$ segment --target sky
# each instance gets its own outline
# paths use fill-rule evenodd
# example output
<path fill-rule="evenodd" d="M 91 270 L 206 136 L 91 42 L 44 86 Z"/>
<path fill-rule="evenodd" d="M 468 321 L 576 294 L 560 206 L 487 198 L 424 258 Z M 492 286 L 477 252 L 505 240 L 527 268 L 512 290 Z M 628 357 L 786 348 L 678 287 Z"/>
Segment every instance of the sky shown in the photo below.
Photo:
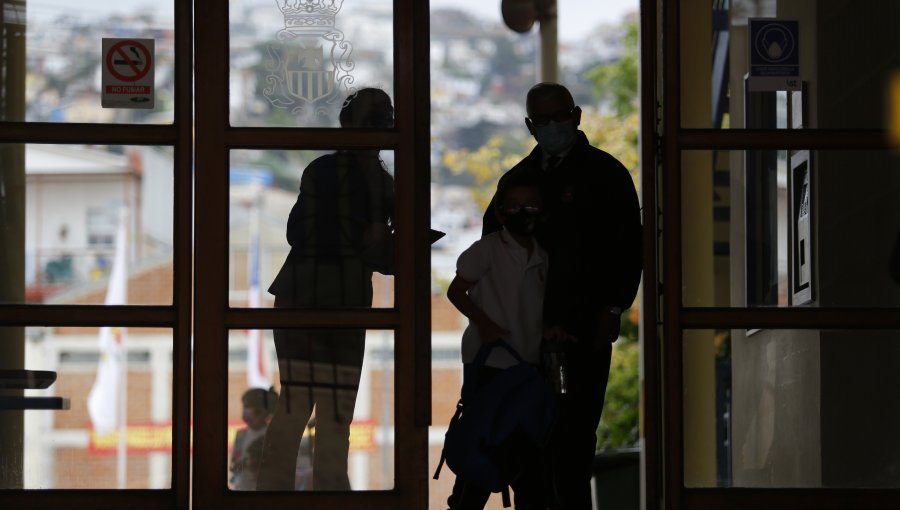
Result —
<path fill-rule="evenodd" d="M 639 0 L 557 0 L 559 12 L 559 36 L 561 40 L 580 39 L 598 24 L 602 22 L 614 24 L 619 22 L 625 13 L 638 9 Z M 501 0 L 431 0 L 431 8 L 442 7 L 456 7 L 476 14 L 481 18 L 501 22 L 500 6 Z M 92 11 L 97 14 L 127 12 L 143 6 L 154 5 L 158 9 L 163 9 L 153 0 L 88 0 L 79 6 L 79 11 Z M 27 3 L 31 15 L 56 15 L 71 8 L 70 2 L 63 0 L 34 0 Z M 167 4 L 163 10 L 171 12 L 171 4 Z M 345 0 L 345 4 L 350 4 L 354 0 Z M 233 0 L 232 3 L 241 3 Z"/>
<path fill-rule="evenodd" d="M 637 10 L 639 6 L 639 0 L 558 0 L 559 38 L 562 40 L 579 39 L 585 36 L 592 28 L 601 23 L 617 24 L 626 13 Z M 442 7 L 454 7 L 472 12 L 485 19 L 502 21 L 500 10 L 500 0 L 431 0 L 431 8 Z"/>

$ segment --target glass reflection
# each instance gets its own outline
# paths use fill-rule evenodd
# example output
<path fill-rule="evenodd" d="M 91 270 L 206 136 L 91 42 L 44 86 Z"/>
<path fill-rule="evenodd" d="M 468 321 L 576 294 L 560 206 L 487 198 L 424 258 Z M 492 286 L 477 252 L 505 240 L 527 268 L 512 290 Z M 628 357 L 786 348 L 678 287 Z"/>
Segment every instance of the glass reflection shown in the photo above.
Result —
<path fill-rule="evenodd" d="M 0 172 L 0 186 L 4 191 L 0 197 L 0 223 L 5 249 L 0 257 L 10 261 L 2 266 L 6 272 L 0 280 L 0 303 L 102 304 L 170 304 L 172 299 L 172 258 L 174 200 L 173 151 L 167 147 L 30 145 L 0 144 L 0 162 L 7 171 Z M 122 255 L 127 293 L 118 303 L 108 302 L 106 289 L 116 266 L 117 253 Z"/>
<path fill-rule="evenodd" d="M 232 125 L 319 127 L 337 127 L 344 98 L 367 86 L 376 85 L 392 94 L 393 85 L 393 13 L 391 0 L 375 0 L 362 3 L 339 0 L 241 0 L 230 3 L 231 121 Z"/>
<path fill-rule="evenodd" d="M 230 452 L 227 476 L 231 490 L 304 491 L 386 490 L 393 487 L 394 357 L 393 335 L 392 331 L 367 331 L 360 329 L 285 329 L 232 332 L 229 341 L 228 435 Z"/>
<path fill-rule="evenodd" d="M 898 155 L 893 151 L 756 150 L 752 151 L 684 151 L 682 199 L 685 228 L 683 234 L 684 305 L 689 306 L 770 307 L 810 306 L 829 307 L 892 307 L 900 305 L 900 280 L 891 277 L 900 274 L 900 216 L 898 166 Z M 856 172 L 848 179 L 848 171 Z"/>
<path fill-rule="evenodd" d="M 394 153 L 374 150 L 343 150 L 324 154 L 312 151 L 281 152 L 269 151 L 237 151 L 232 154 L 231 185 L 231 269 L 232 306 L 264 306 L 313 308 L 392 307 L 394 260 L 394 181 L 389 165 Z M 340 112 L 342 126 L 359 128 L 388 127 L 393 123 L 393 109 L 388 95 L 379 89 L 367 88 L 350 97 Z M 299 183 L 299 195 L 292 191 L 298 188 L 296 173 L 297 166 L 304 166 Z"/>
<path fill-rule="evenodd" d="M 75 7 L 50 0 L 27 0 L 27 2 L 2 2 L 5 13 L 19 13 L 25 31 L 24 72 L 11 75 L 23 78 L 28 85 L 22 96 L 26 121 L 45 122 L 129 123 L 150 124 L 172 123 L 174 116 L 174 2 L 146 2 L 142 0 L 92 1 L 81 2 Z M 155 96 L 153 109 L 115 108 L 101 108 L 101 40 L 105 37 L 154 40 L 153 68 Z M 17 60 L 7 53 L 3 62 L 4 67 L 14 66 Z"/>
<path fill-rule="evenodd" d="M 897 488 L 900 484 L 897 474 L 900 457 L 895 431 L 900 424 L 900 377 L 894 367 L 900 355 L 900 332 L 892 330 L 820 330 L 735 329 L 684 331 L 684 465 L 686 487 L 817 488 Z"/>
<path fill-rule="evenodd" d="M 754 127 L 746 104 L 753 95 L 745 79 L 753 70 L 755 59 L 760 77 L 750 75 L 750 79 L 768 78 L 765 73 L 777 74 L 773 67 L 760 66 L 754 52 L 765 59 L 771 56 L 757 45 L 756 34 L 751 33 L 749 19 L 766 18 L 798 22 L 796 37 L 792 31 L 778 47 L 768 49 L 779 55 L 790 46 L 799 50 L 799 84 L 790 85 L 783 79 L 780 84 L 767 83 L 765 91 L 786 91 L 790 86 L 791 124 L 778 128 L 846 129 L 885 128 L 891 118 L 887 115 L 890 81 L 897 71 L 895 35 L 900 27 L 900 4 L 870 0 L 850 3 L 837 0 L 733 0 L 729 2 L 681 2 L 681 34 L 697 34 L 682 41 L 682 126 L 686 128 L 744 129 Z M 848 74 L 844 66 L 834 66 L 834 62 L 852 62 L 852 68 L 870 70 Z"/>
<path fill-rule="evenodd" d="M 292 250 L 268 291 L 276 297 L 275 307 L 372 307 L 372 275 L 374 271 L 386 274 L 393 274 L 393 213 L 395 200 L 393 178 L 387 171 L 376 150 L 345 150 L 317 158 L 304 170 L 297 201 L 291 210 L 287 223 L 287 238 Z M 347 101 L 340 114 L 342 127 L 385 127 L 393 124 L 393 110 L 389 97 L 380 89 L 363 89 Z"/>
<path fill-rule="evenodd" d="M 171 485 L 172 447 L 172 334 L 170 329 L 144 328 L 126 328 L 113 326 L 106 328 L 57 327 L 53 328 L 0 328 L 1 337 L 12 342 L 16 336 L 24 347 L 23 367 L 32 371 L 48 372 L 55 377 L 45 379 L 43 375 L 27 386 L 32 389 L 4 390 L 2 415 L 24 414 L 24 428 L 0 430 L 4 465 L 1 489 L 168 489 Z M 16 384 L 13 375 L 6 372 L 0 382 L 6 387 Z M 18 447 L 22 456 L 17 466 L 9 462 Z M 51 409 L 34 409 L 40 403 L 51 403 Z M 5 343 L 2 352 L 8 355 L 11 347 Z"/>

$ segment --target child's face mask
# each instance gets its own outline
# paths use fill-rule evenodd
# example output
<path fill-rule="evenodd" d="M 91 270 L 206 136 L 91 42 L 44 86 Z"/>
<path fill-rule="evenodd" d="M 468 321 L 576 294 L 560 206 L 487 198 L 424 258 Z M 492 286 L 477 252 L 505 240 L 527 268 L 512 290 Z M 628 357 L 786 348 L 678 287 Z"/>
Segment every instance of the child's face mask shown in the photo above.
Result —
<path fill-rule="evenodd" d="M 524 207 L 514 214 L 506 214 L 503 225 L 506 229 L 512 233 L 520 235 L 528 235 L 533 233 L 537 218 L 537 213 L 527 211 Z"/>

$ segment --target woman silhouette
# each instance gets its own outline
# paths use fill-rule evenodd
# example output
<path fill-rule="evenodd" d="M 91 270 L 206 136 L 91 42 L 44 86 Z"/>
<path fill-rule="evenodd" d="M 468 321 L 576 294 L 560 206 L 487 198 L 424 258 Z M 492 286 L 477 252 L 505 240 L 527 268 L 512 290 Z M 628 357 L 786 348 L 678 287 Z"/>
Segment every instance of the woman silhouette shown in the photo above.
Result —
<path fill-rule="evenodd" d="M 315 159 L 303 172 L 298 199 L 291 211 L 287 226 L 287 239 L 291 247 L 287 260 L 268 291 L 276 296 L 275 307 L 329 308 L 372 307 L 372 272 L 391 273 L 392 219 L 395 198 L 392 178 L 375 150 L 343 150 Z M 312 489 L 317 490 L 350 490 L 347 468 L 350 429 L 363 361 L 365 331 L 361 329 L 283 329 L 274 332 L 282 388 L 277 407 L 266 437 L 257 490 L 294 490 L 297 455 L 302 434 L 315 409 L 315 423 Z M 364 88 L 348 99 L 340 112 L 340 126 L 347 128 L 387 128 L 393 126 L 393 108 L 389 96 L 380 89 Z"/>

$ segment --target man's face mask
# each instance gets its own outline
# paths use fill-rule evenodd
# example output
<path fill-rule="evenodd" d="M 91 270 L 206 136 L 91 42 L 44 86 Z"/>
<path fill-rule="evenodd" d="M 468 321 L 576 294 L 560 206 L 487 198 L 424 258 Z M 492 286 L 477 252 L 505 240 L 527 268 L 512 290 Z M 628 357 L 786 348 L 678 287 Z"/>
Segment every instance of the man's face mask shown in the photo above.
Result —
<path fill-rule="evenodd" d="M 564 121 L 551 121 L 544 125 L 538 126 L 534 126 L 534 136 L 538 144 L 545 150 L 551 154 L 558 154 L 568 148 L 575 141 L 576 133 L 576 127 L 572 119 Z"/>

